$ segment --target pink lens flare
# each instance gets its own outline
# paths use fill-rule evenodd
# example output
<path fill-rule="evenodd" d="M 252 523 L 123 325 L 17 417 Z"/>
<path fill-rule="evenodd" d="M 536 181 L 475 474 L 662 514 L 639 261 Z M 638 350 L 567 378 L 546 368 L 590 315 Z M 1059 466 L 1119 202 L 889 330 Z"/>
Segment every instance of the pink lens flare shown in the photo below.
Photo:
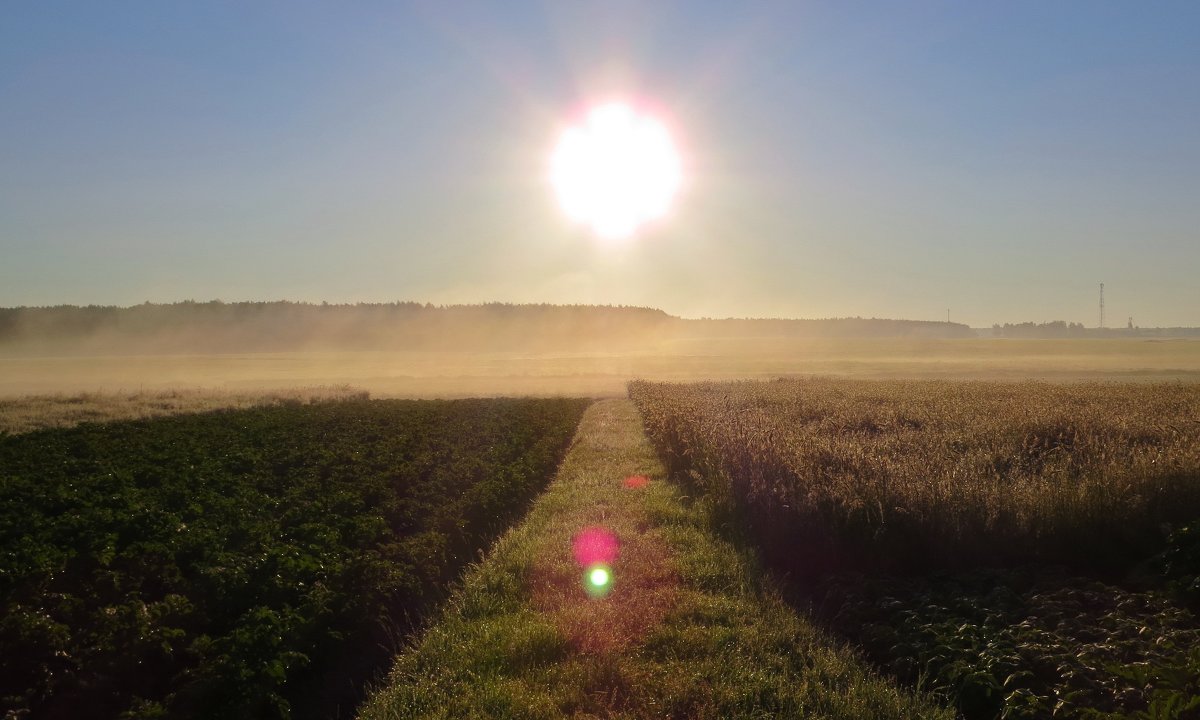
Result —
<path fill-rule="evenodd" d="M 631 475 L 624 479 L 623 483 L 626 488 L 635 489 L 639 489 L 645 487 L 649 482 L 649 478 L 643 475 Z"/>
<path fill-rule="evenodd" d="M 581 567 L 590 567 L 598 564 L 611 565 L 617 557 L 619 552 L 619 544 L 615 535 L 606 528 L 594 526 L 584 529 L 574 537 L 572 545 L 575 560 Z"/>

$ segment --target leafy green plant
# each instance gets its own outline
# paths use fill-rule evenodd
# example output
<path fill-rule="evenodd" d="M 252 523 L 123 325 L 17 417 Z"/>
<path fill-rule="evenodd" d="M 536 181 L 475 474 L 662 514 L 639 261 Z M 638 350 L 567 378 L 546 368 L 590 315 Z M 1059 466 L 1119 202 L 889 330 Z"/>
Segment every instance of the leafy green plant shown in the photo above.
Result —
<path fill-rule="evenodd" d="M 1158 564 L 1167 582 L 1169 588 L 1194 607 L 1200 607 L 1200 520 L 1178 528 L 1169 534 L 1166 548 L 1158 559 Z"/>
<path fill-rule="evenodd" d="M 355 687 L 388 658 L 384 646 L 441 596 L 458 571 L 525 508 L 553 475 L 587 400 L 351 401 L 313 405 L 296 404 L 51 430 L 0 438 L 0 697 L 3 712 L 67 716 L 278 717 L 330 715 L 356 701 Z"/>
<path fill-rule="evenodd" d="M 817 611 L 841 634 L 857 642 L 878 665 L 903 680 L 946 697 L 968 718 L 1091 717 L 1087 713 L 1129 713 L 1142 711 L 1154 702 L 1155 693 L 1176 688 L 1181 696 L 1193 691 L 1181 679 L 1198 677 L 1187 649 L 1200 643 L 1200 625 L 1192 614 L 1151 593 L 1134 592 L 1065 574 L 1061 570 L 1025 568 L 1011 571 L 992 570 L 963 574 L 905 578 L 853 575 L 832 578 L 815 590 Z"/>

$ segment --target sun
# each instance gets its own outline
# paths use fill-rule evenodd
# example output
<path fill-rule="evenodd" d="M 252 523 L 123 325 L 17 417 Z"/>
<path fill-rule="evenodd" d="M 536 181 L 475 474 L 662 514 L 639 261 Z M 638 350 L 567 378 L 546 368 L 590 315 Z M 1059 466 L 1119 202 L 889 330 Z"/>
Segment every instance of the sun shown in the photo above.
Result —
<path fill-rule="evenodd" d="M 639 113 L 625 103 L 613 102 L 592 107 L 586 114 L 582 123 L 564 130 L 552 154 L 550 178 L 563 210 L 574 221 L 588 225 L 597 236 L 608 240 L 632 237 L 642 225 L 666 215 L 681 183 L 681 159 L 664 124 L 649 114 Z"/>

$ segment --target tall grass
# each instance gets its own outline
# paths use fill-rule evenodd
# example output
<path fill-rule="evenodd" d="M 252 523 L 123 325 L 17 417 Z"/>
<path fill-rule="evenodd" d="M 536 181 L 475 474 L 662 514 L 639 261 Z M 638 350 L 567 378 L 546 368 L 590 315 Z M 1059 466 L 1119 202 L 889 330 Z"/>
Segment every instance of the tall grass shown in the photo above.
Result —
<path fill-rule="evenodd" d="M 640 409 L 649 434 L 673 472 L 712 493 L 728 497 L 752 527 L 769 559 L 805 576 L 837 569 L 904 571 L 1040 561 L 1105 571 L 1118 569 L 1155 548 L 1168 524 L 1200 517 L 1200 384 L 1125 385 L 804 379 L 683 385 L 631 382 L 630 395 Z"/>

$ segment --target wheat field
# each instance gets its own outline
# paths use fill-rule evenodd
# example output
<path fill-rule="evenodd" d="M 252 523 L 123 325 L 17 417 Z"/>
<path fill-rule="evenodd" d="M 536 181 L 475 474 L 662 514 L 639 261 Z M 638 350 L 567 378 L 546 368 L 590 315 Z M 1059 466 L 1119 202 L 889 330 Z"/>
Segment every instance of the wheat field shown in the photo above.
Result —
<path fill-rule="evenodd" d="M 730 496 L 768 552 L 782 556 L 790 569 L 807 574 L 839 569 L 903 571 L 1040 561 L 1103 569 L 1135 558 L 1161 540 L 1166 525 L 1200 516 L 1200 385 L 1088 383 L 813 380 L 684 384 L 636 382 L 629 386 L 649 433 L 675 473 Z"/>

